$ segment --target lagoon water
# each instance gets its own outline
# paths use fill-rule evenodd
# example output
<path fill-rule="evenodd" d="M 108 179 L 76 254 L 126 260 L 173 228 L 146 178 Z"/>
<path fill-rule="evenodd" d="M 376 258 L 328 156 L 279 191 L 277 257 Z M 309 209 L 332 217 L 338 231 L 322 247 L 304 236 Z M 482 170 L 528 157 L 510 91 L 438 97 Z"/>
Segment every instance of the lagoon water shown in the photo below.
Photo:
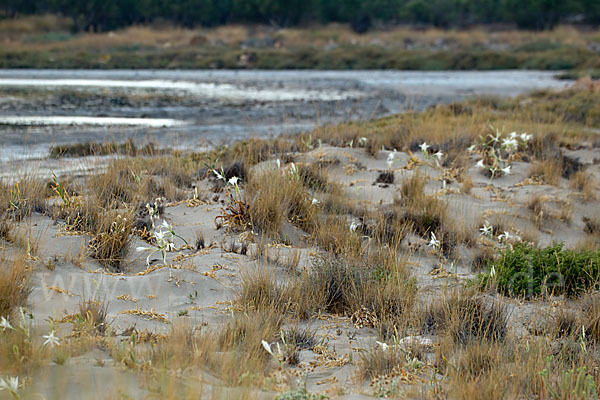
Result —
<path fill-rule="evenodd" d="M 531 71 L 445 71 L 433 72 L 411 71 L 248 71 L 104 70 L 0 70 L 0 159 L 5 160 L 19 158 L 35 158 L 44 156 L 52 145 L 92 141 L 122 141 L 131 138 L 139 142 L 151 140 L 165 146 L 197 149 L 250 136 L 265 136 L 309 130 L 318 125 L 387 115 L 412 109 L 420 110 L 436 104 L 458 101 L 471 96 L 514 96 L 535 90 L 565 87 L 569 82 L 557 80 L 553 72 Z"/>

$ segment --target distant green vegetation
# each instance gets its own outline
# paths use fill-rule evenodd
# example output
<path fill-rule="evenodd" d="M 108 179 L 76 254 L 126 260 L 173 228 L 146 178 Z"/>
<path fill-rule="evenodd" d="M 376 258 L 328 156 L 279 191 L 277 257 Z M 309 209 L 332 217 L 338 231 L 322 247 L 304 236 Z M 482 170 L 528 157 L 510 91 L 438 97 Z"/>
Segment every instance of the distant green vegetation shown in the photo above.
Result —
<path fill-rule="evenodd" d="M 548 29 L 562 22 L 582 22 L 594 24 L 600 23 L 600 2 L 595 0 L 377 0 L 143 0 L 7 0 L 0 5 L 0 16 L 12 17 L 20 15 L 40 13 L 59 13 L 72 18 L 75 30 L 94 31 L 106 31 L 134 24 L 151 22 L 160 19 L 188 27 L 199 26 L 211 26 L 241 22 L 274 24 L 280 26 L 291 26 L 313 22 L 325 23 L 334 22 L 348 22 L 359 33 L 369 29 L 373 22 L 421 24 L 442 27 L 462 27 L 492 23 L 513 23 L 522 28 L 533 29 Z"/>
<path fill-rule="evenodd" d="M 600 55 L 584 48 L 563 48 L 541 52 L 518 52 L 475 49 L 454 50 L 431 50 L 427 49 L 403 50 L 388 47 L 343 45 L 331 50 L 312 47 L 301 47 L 290 49 L 262 48 L 242 48 L 235 46 L 208 46 L 194 48 L 160 49 L 151 47 L 136 49 L 123 48 L 93 49 L 84 50 L 74 47 L 68 47 L 45 50 L 23 49 L 6 50 L 0 49 L 0 68 L 85 68 L 106 69 L 125 68 L 142 69 L 146 68 L 175 69 L 229 69 L 248 68 L 271 69 L 319 69 L 342 70 L 381 69 L 414 70 L 488 70 L 511 69 L 570 70 L 600 71 Z M 245 57 L 249 58 L 247 63 L 240 62 Z"/>
<path fill-rule="evenodd" d="M 504 250 L 497 261 L 493 263 L 491 273 L 484 280 L 490 282 L 494 275 L 497 282 L 498 291 L 505 295 L 519 297 L 534 297 L 543 294 L 565 295 L 572 297 L 597 286 L 600 278 L 600 251 L 577 251 L 564 249 L 562 244 L 554 244 L 543 249 L 536 248 L 519 242 L 512 247 Z"/>

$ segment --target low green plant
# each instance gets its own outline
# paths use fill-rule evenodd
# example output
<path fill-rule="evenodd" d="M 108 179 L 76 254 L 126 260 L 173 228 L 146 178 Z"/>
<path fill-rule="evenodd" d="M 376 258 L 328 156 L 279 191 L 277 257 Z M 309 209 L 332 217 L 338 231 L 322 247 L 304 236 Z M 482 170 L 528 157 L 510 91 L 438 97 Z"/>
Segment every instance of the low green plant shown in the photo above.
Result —
<path fill-rule="evenodd" d="M 11 210 L 19 210 L 24 206 L 20 188 L 18 183 L 19 182 L 15 183 L 14 188 L 10 190 L 10 196 L 9 205 Z"/>
<path fill-rule="evenodd" d="M 498 292 L 508 296 L 528 298 L 545 294 L 564 295 L 574 297 L 587 290 L 597 287 L 600 279 L 600 251 L 577 251 L 564 249 L 562 243 L 555 243 L 548 247 L 541 249 L 522 243 L 517 243 L 501 251 L 500 257 L 493 263 L 489 274 L 483 278 L 484 284 L 496 282 Z"/>
<path fill-rule="evenodd" d="M 69 194 L 63 182 L 58 179 L 53 171 L 52 176 L 53 176 L 52 189 L 62 200 L 62 207 L 71 207 L 73 204 L 73 199 Z"/>

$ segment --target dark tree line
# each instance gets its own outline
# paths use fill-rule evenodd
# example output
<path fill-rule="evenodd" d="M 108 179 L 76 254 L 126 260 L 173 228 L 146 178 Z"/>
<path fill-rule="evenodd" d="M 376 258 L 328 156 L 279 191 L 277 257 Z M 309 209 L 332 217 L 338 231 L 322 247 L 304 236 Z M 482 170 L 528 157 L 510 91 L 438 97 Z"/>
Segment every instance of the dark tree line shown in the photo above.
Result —
<path fill-rule="evenodd" d="M 0 14 L 6 17 L 47 12 L 59 13 L 72 18 L 77 30 L 105 31 L 137 23 L 146 23 L 158 20 L 165 20 L 188 27 L 199 26 L 213 26 L 235 22 L 264 23 L 280 26 L 292 26 L 313 22 L 348 22 L 358 32 L 368 30 L 373 22 L 421 24 L 443 27 L 467 27 L 475 24 L 514 23 L 524 29 L 548 29 L 562 22 L 600 23 L 600 0 L 168 0 L 3 0 L 0 5 Z"/>

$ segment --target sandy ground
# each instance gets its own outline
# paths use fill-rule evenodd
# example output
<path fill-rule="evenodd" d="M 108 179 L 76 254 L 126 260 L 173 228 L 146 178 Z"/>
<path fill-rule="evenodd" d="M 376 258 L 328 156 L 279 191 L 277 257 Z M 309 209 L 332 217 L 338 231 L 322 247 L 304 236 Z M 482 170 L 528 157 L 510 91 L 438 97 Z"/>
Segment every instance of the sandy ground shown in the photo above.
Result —
<path fill-rule="evenodd" d="M 255 245 L 251 243 L 248 256 L 229 252 L 232 242 L 241 243 L 242 239 L 214 226 L 214 218 L 220 214 L 222 193 L 208 204 L 190 207 L 186 203 L 167 205 L 163 218 L 174 226 L 177 233 L 192 243 L 199 230 L 204 236 L 207 248 L 199 251 L 187 250 L 168 252 L 167 261 L 173 268 L 161 267 L 162 261 L 157 253 L 151 259 L 151 267 L 146 266 L 146 254 L 134 250 L 144 242 L 135 237 L 122 274 L 109 273 L 95 260 L 85 255 L 88 236 L 66 234 L 57 222 L 45 216 L 35 215 L 21 223 L 21 229 L 29 230 L 38 247 L 33 290 L 29 299 L 34 326 L 41 331 L 48 330 L 48 318 L 59 319 L 76 311 L 81 299 L 102 298 L 108 302 L 109 320 L 116 334 L 123 334 L 133 326 L 139 331 L 168 332 L 173 325 L 186 320 L 192 324 L 216 327 L 230 316 L 229 307 L 238 287 L 240 275 L 258 268 L 267 268 L 281 280 L 285 280 L 289 272 L 279 263 L 299 251 L 301 255 L 299 266 L 308 268 L 316 249 L 302 243 L 302 232 L 297 232 L 293 247 L 270 245 L 266 257 L 253 257 Z M 469 194 L 461 193 L 461 185 L 451 180 L 443 187 L 441 170 L 430 160 L 418 167 L 419 173 L 430 178 L 425 191 L 447 200 L 453 217 L 478 233 L 481 215 L 488 219 L 503 217 L 512 233 L 536 237 L 540 246 L 563 240 L 571 248 L 585 238 L 583 217 L 596 212 L 600 205 L 597 200 L 585 203 L 580 195 L 570 190 L 567 179 L 561 179 L 558 186 L 544 185 L 528 180 L 530 163 L 515 161 L 510 175 L 490 181 L 476 166 L 476 157 L 466 153 L 474 165 L 468 172 L 475 185 Z M 93 399 L 116 398 L 120 390 L 133 398 L 145 398 L 149 388 L 132 373 L 113 362 L 108 352 L 98 350 L 70 359 L 63 365 L 50 364 L 40 369 L 32 380 L 35 384 L 27 388 L 28 396 L 39 393 L 46 399 Z M 354 361 L 360 349 L 371 348 L 376 337 L 375 329 L 355 327 L 349 318 L 324 316 L 321 320 L 303 321 L 334 351 L 326 356 L 305 349 L 301 353 L 301 364 L 314 362 L 315 367 L 307 376 L 308 389 L 315 392 L 344 393 L 340 398 L 350 399 L 370 397 L 369 386 L 356 383 Z M 330 161 L 329 178 L 343 184 L 349 196 L 369 207 L 392 202 L 402 181 L 416 172 L 409 164 L 410 155 L 397 152 L 394 165 L 395 181 L 392 185 L 373 184 L 379 172 L 387 169 L 388 151 L 380 151 L 374 159 L 362 149 L 324 147 L 296 156 L 296 162 Z M 422 302 L 474 277 L 472 269 L 473 250 L 463 246 L 458 250 L 454 266 L 442 265 L 444 273 L 439 273 L 439 259 L 429 251 L 424 240 L 413 238 L 416 249 L 410 252 L 409 265 L 418 282 Z M 534 315 L 551 306 L 552 300 L 530 304 L 502 298 L 510 310 L 511 332 L 518 336 L 528 335 L 527 327 Z M 541 231 L 533 224 L 531 212 L 526 205 L 530 196 L 537 193 L 545 195 L 548 213 L 558 216 L 568 203 L 573 209 L 569 220 L 550 218 Z M 579 158 L 598 185 L 600 174 L 597 149 L 584 147 L 567 154 Z M 222 385 L 217 378 L 205 376 L 203 388 L 209 393 Z M 70 334 L 71 323 L 60 324 L 59 336 Z M 263 391 L 260 397 L 271 398 L 276 393 Z M 210 190 L 210 181 L 198 182 Z M 407 390 L 418 390 L 419 386 L 407 385 Z M 3 244 L 10 253 L 11 246 Z M 7 398 L 1 391 L 0 398 Z"/>

